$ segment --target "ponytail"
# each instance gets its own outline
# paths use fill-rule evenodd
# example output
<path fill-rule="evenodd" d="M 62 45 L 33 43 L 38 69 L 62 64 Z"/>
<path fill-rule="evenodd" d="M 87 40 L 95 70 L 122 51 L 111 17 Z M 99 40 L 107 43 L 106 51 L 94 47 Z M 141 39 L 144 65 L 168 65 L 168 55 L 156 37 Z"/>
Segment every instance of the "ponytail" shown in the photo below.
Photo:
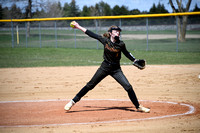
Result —
<path fill-rule="evenodd" d="M 109 39 L 110 39 L 110 35 L 109 32 L 107 32 L 103 34 L 103 36 Z"/>

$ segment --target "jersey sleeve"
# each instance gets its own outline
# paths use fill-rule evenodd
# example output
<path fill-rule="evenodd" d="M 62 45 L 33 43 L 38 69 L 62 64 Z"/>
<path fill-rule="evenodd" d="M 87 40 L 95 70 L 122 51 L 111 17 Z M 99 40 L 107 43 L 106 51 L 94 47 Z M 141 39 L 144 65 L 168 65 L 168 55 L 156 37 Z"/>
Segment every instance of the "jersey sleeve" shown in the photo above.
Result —
<path fill-rule="evenodd" d="M 125 44 L 123 43 L 122 47 L 122 51 L 123 53 L 129 60 L 134 61 L 135 59 L 135 57 L 128 51 L 127 50 Z"/>
<path fill-rule="evenodd" d="M 106 41 L 106 39 L 100 35 L 96 34 L 93 32 L 89 30 L 86 30 L 85 34 L 89 35 L 88 36 L 98 40 L 104 45 Z"/>

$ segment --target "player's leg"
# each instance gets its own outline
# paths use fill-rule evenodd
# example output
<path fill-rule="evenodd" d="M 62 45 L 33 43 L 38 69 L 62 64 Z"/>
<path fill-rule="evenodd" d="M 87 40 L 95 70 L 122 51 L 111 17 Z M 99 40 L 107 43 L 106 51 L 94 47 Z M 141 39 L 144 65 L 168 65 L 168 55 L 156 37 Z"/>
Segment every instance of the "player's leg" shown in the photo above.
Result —
<path fill-rule="evenodd" d="M 99 68 L 92 78 L 86 85 L 86 86 L 83 87 L 71 101 L 67 104 L 66 105 L 64 108 L 66 111 L 69 111 L 73 105 L 81 99 L 84 95 L 88 93 L 88 91 L 92 90 L 101 80 L 105 78 L 108 74 L 107 72 L 100 68 Z"/>
<path fill-rule="evenodd" d="M 150 112 L 150 109 L 144 107 L 139 104 L 137 97 L 131 85 L 121 70 L 122 69 L 119 69 L 115 71 L 111 76 L 121 85 L 122 85 L 122 87 L 126 90 L 131 101 L 135 106 L 138 110 L 138 111 L 145 112 Z"/>
<path fill-rule="evenodd" d="M 121 70 L 122 69 L 119 69 L 115 71 L 111 76 L 121 85 L 122 85 L 122 86 L 127 92 L 130 99 L 137 109 L 139 107 L 139 103 L 135 93 L 131 85 L 128 81 L 127 79 Z"/>
<path fill-rule="evenodd" d="M 79 92 L 73 99 L 74 102 L 78 102 L 87 92 L 91 90 L 103 79 L 108 75 L 107 72 L 106 72 L 100 68 L 99 68 L 92 78 L 86 85 L 86 86 L 83 87 Z"/>

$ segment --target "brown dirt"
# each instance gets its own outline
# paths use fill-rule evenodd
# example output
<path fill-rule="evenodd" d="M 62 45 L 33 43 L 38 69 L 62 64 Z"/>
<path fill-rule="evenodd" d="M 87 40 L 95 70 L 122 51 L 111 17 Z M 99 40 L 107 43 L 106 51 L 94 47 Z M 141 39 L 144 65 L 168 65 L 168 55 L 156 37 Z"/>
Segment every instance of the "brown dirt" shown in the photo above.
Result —
<path fill-rule="evenodd" d="M 159 118 L 171 115 L 183 114 L 189 111 L 189 109 L 187 106 L 183 106 L 179 104 L 162 103 L 150 102 L 151 101 L 144 102 L 140 102 L 144 105 L 151 107 L 152 109 L 150 113 L 143 113 L 141 117 L 141 112 L 137 112 L 133 106 L 130 101 L 124 101 L 102 100 L 91 100 L 87 101 L 83 100 L 75 105 L 70 112 L 65 112 L 63 109 L 63 105 L 65 105 L 66 101 L 55 101 L 33 102 L 24 102 L 4 103 L 0 103 L 0 113 L 1 111 L 0 117 L 1 117 L 0 121 L 0 125 L 5 127 L 6 126 L 13 126 L 17 127 L 21 126 L 48 125 L 54 124 L 59 125 L 63 124 L 68 125 L 84 123 L 85 124 L 91 124 L 99 122 L 104 123 L 108 123 L 106 122 L 112 123 L 116 122 L 144 120 L 148 118 Z"/>
<path fill-rule="evenodd" d="M 163 103 L 140 102 L 146 106 L 151 107 L 152 112 L 148 114 L 136 112 L 130 101 L 97 101 L 85 101 L 84 99 L 128 99 L 126 92 L 123 89 L 115 80 L 110 77 L 106 77 L 95 89 L 91 91 L 73 108 L 71 113 L 64 113 L 63 108 L 67 101 L 59 101 L 59 99 L 71 99 L 90 79 L 98 68 L 98 66 L 94 66 L 90 67 L 50 67 L 28 68 L 14 68 L 0 69 L 0 101 L 33 100 L 58 99 L 58 101 L 21 103 L 1 103 L 0 112 L 1 120 L 0 125 L 20 125 L 18 124 L 29 125 L 36 124 L 36 125 L 49 123 L 50 124 L 57 123 L 84 122 L 122 120 L 143 118 L 166 115 L 167 114 L 174 114 L 187 112 L 188 108 L 178 105 L 180 104 L 174 105 Z M 152 133 L 157 132 L 200 132 L 200 110 L 200 80 L 198 77 L 200 74 L 200 65 L 149 65 L 146 69 L 142 71 L 132 66 L 122 66 L 123 71 L 131 84 L 132 84 L 137 95 L 140 100 L 155 101 L 168 101 L 182 103 L 186 103 L 194 106 L 196 110 L 194 114 L 160 119 L 134 121 L 126 122 L 126 121 L 111 123 L 103 123 L 79 125 L 62 125 L 31 127 L 1 127 L 0 132 L 88 132 L 148 132 Z"/>

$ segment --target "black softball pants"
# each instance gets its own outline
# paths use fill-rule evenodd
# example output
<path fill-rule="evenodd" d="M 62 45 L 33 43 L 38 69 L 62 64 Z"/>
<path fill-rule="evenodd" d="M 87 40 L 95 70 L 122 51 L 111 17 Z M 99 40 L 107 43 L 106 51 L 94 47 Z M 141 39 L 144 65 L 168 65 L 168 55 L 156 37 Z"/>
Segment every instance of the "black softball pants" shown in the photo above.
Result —
<path fill-rule="evenodd" d="M 131 85 L 128 81 L 124 74 L 123 73 L 120 67 L 115 68 L 115 65 L 114 67 L 108 64 L 107 63 L 105 67 L 105 63 L 103 62 L 101 66 L 97 71 L 92 78 L 78 93 L 73 99 L 74 102 L 78 102 L 87 92 L 91 90 L 103 79 L 107 76 L 109 75 L 113 77 L 127 92 L 129 97 L 131 101 L 135 106 L 137 108 L 139 108 L 139 103 L 135 93 Z"/>

